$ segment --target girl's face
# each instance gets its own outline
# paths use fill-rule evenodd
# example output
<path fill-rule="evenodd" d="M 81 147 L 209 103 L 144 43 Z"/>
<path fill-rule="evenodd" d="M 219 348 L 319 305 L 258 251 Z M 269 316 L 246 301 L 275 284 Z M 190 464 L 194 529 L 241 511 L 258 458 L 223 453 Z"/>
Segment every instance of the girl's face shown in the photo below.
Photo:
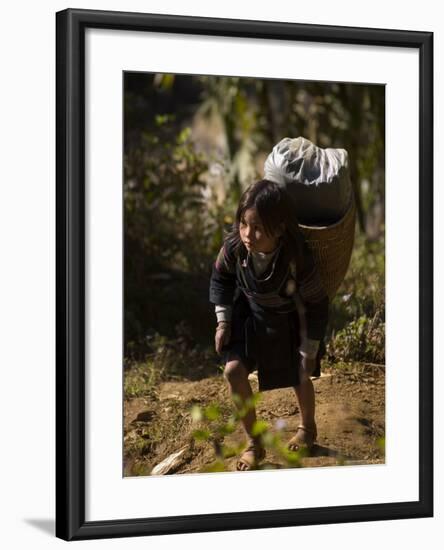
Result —
<path fill-rule="evenodd" d="M 248 251 L 267 253 L 271 252 L 278 246 L 278 238 L 283 233 L 281 229 L 272 236 L 270 236 L 265 232 L 264 228 L 255 208 L 246 209 L 240 220 L 239 229 L 241 239 Z"/>

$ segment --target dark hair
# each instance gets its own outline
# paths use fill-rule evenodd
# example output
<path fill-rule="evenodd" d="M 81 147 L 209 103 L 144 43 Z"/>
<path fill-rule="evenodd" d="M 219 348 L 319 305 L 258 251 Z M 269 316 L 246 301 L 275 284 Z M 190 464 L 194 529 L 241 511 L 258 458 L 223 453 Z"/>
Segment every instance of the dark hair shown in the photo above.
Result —
<path fill-rule="evenodd" d="M 284 224 L 285 229 L 282 238 L 284 242 L 294 254 L 297 264 L 301 261 L 303 256 L 302 250 L 304 239 L 298 225 L 296 211 L 291 198 L 283 187 L 267 179 L 262 179 L 251 185 L 245 190 L 240 199 L 232 229 L 228 234 L 227 238 L 237 253 L 242 245 L 239 232 L 239 225 L 246 211 L 251 208 L 255 208 L 260 219 L 268 236 L 273 236 L 278 230 L 280 225 Z"/>

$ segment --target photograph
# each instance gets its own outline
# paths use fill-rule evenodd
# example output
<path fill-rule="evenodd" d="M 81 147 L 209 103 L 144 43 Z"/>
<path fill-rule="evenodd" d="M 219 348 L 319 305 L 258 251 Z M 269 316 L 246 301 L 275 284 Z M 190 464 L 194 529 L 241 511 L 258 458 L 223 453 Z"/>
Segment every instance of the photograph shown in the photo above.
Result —
<path fill-rule="evenodd" d="M 123 77 L 123 424 L 123 477 L 193 474 L 225 475 L 229 472 L 273 469 L 370 466 L 385 464 L 385 118 L 386 86 L 379 84 L 124 71 Z"/>

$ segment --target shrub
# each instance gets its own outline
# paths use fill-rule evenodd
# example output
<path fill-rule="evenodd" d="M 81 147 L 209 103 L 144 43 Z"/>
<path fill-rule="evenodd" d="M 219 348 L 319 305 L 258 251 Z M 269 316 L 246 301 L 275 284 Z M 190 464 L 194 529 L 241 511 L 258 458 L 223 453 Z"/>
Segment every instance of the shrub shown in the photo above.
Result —
<path fill-rule="evenodd" d="M 385 268 L 384 243 L 383 239 L 373 242 L 368 241 L 365 236 L 357 235 L 349 269 L 341 286 L 330 307 L 330 319 L 327 334 L 328 343 L 327 348 L 328 358 L 333 361 L 337 360 L 346 361 L 365 361 L 379 363 L 385 363 Z"/>
<path fill-rule="evenodd" d="M 366 316 L 361 316 L 357 319 L 350 322 L 347 326 L 332 337 L 327 347 L 327 355 L 330 360 L 352 361 L 368 362 L 381 364 L 385 362 L 385 324 L 381 310 L 377 310 L 374 316 L 370 319 Z"/>

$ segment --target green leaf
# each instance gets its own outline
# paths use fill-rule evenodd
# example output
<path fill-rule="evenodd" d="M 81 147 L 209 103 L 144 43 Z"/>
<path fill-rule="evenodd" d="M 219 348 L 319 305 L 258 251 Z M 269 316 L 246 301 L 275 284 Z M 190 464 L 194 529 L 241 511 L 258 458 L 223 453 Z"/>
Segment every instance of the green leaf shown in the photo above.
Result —
<path fill-rule="evenodd" d="M 235 456 L 239 453 L 239 449 L 237 447 L 227 446 L 223 446 L 222 449 L 222 454 L 224 458 L 229 458 Z"/>
<path fill-rule="evenodd" d="M 254 424 L 252 428 L 252 434 L 255 438 L 256 437 L 263 434 L 269 430 L 269 424 L 266 422 L 262 420 L 257 420 Z"/>
<path fill-rule="evenodd" d="M 252 409 L 256 407 L 259 402 L 262 398 L 262 395 L 259 393 L 255 393 L 245 401 L 245 404 L 247 408 Z"/>
<path fill-rule="evenodd" d="M 210 405 L 205 408 L 204 413 L 206 419 L 210 421 L 214 421 L 220 418 L 221 413 L 220 408 L 216 405 Z"/>
<path fill-rule="evenodd" d="M 208 473 L 222 472 L 225 471 L 225 466 L 223 462 L 219 460 L 217 460 L 211 464 L 202 468 L 201 472 Z"/>
<path fill-rule="evenodd" d="M 217 433 L 222 436 L 230 435 L 231 434 L 235 431 L 236 427 L 236 423 L 234 422 L 230 422 L 230 421 L 225 424 L 217 428 Z"/>
<path fill-rule="evenodd" d="M 210 430 L 205 430 L 199 429 L 201 430 L 194 430 L 192 433 L 192 437 L 197 441 L 205 441 L 209 439 L 211 435 L 209 431 Z"/>

